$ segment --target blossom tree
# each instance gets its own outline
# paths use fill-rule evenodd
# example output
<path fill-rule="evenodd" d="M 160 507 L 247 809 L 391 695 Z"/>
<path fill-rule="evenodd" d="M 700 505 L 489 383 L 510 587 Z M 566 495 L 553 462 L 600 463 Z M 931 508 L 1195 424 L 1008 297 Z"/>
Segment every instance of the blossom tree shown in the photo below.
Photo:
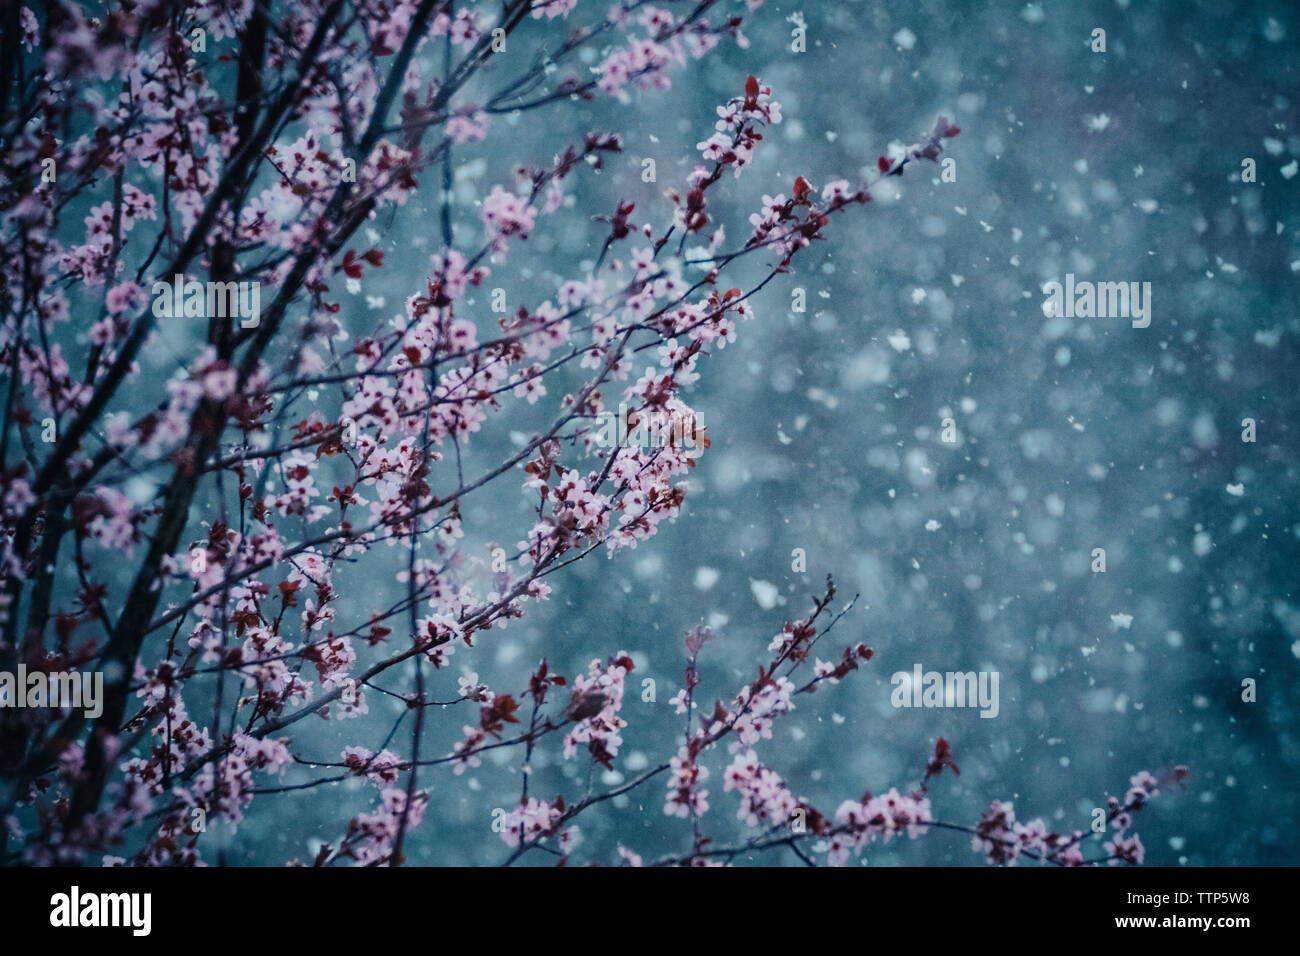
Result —
<path fill-rule="evenodd" d="M 776 720 L 871 662 L 865 644 L 827 650 L 824 640 L 840 617 L 831 580 L 806 617 L 783 624 L 752 682 L 706 707 L 696 664 L 714 635 L 703 627 L 686 634 L 680 745 L 643 773 L 613 788 L 560 796 L 530 786 L 530 762 L 543 746 L 593 767 L 610 767 L 622 744 L 630 655 L 597 647 L 588 672 L 565 677 L 541 661 L 525 687 L 511 694 L 463 676 L 454 700 L 435 700 L 428 679 L 561 588 L 559 571 L 600 551 L 613 560 L 679 516 L 688 474 L 711 443 L 687 399 L 705 364 L 752 318 L 761 293 L 844 213 L 870 204 L 876 182 L 938 156 L 959 130 L 942 117 L 913 145 L 887 148 L 871 181 L 773 184 L 745 235 L 729 238 L 714 214 L 729 181 L 749 171 L 782 110 L 760 78 L 743 76 L 702 135 L 694 167 L 657 211 L 626 202 L 586 213 L 600 253 L 593 264 L 552 261 L 564 281 L 503 317 L 490 317 L 474 297 L 520 246 L 568 215 L 574 179 L 593 174 L 623 147 L 618 131 L 594 131 L 481 195 L 476 234 L 452 233 L 455 150 L 493 137 L 510 143 L 502 118 L 535 117 L 593 98 L 655 95 L 725 41 L 743 44 L 748 3 L 543 0 L 308 0 L 304 2 L 123 0 L 95 17 L 75 3 L 54 0 L 37 8 L 8 3 L 3 12 L 0 363 L 4 370 L 2 672 L 103 674 L 101 707 L 0 708 L 0 858 L 35 863 L 202 864 L 208 819 L 234 826 L 286 793 L 358 777 L 375 787 L 372 810 L 338 822 L 314 864 L 396 865 L 429 812 L 432 775 L 458 779 L 488 751 L 512 747 L 523 771 L 520 798 L 498 827 L 505 862 L 536 851 L 570 859 L 581 814 L 636 788 L 662 787 L 664 813 L 684 820 L 682 851 L 652 862 L 702 865 L 784 848 L 806 863 L 845 863 L 875 839 L 960 829 L 989 862 L 1141 863 L 1131 815 L 1187 771 L 1138 775 L 1106 811 L 1113 835 L 1097 858 L 1084 857 L 1082 830 L 1059 834 L 998 801 L 973 825 L 935 819 L 928 784 L 957 762 L 942 738 L 912 789 L 854 796 L 820 813 L 759 756 Z M 432 199 L 441 241 L 420 278 L 394 277 L 363 226 Z M 470 497 L 518 495 L 522 486 L 533 515 L 509 546 L 483 545 L 461 510 Z M 497 463 L 477 469 L 469 451 L 537 405 L 551 418 Z M 335 761 L 306 757 L 297 732 L 321 717 L 359 728 Z M 163 381 L 141 367 L 164 330 L 184 323 L 194 341 L 186 363 Z M 341 293 L 384 287 L 405 301 L 377 323 L 350 313 Z M 752 835 L 735 846 L 708 837 L 709 809 L 728 800 Z M 350 590 L 341 569 L 362 564 L 382 569 L 387 592 Z M 464 730 L 451 752 L 429 752 L 429 722 L 451 719 Z M 376 732 L 368 705 L 381 693 L 404 702 L 398 722 Z M 668 439 L 648 445 L 608 438 L 667 423 Z M 741 262 L 762 267 L 747 288 L 729 281 Z M 282 780 L 310 765 L 315 775 L 302 784 Z M 561 392 L 561 374 L 578 374 L 582 386 Z M 623 862 L 641 864 L 636 846 L 622 846 Z M 710 800 L 710 763 L 724 785 Z"/>

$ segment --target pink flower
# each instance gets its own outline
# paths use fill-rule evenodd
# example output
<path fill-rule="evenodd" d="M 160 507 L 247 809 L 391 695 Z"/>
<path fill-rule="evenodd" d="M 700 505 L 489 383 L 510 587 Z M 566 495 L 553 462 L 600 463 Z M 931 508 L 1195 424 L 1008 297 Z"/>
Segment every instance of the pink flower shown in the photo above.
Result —
<path fill-rule="evenodd" d="M 533 842 L 551 834 L 555 825 L 563 814 L 562 809 L 533 797 L 504 815 L 500 832 L 502 840 L 510 847 L 517 847 L 523 842 Z"/>
<path fill-rule="evenodd" d="M 146 298 L 144 291 L 134 282 L 126 281 L 109 289 L 105 296 L 105 306 L 110 315 L 118 315 L 124 312 L 138 310 L 144 305 Z"/>
<path fill-rule="evenodd" d="M 483 201 L 480 212 L 492 249 L 498 253 L 504 253 L 507 238 L 516 237 L 526 241 L 535 223 L 536 210 L 518 196 L 503 189 L 500 185 L 496 185 L 488 197 Z"/>
<path fill-rule="evenodd" d="M 490 124 L 490 116 L 486 113 L 479 111 L 454 116 L 448 120 L 444 128 L 447 136 L 456 144 L 460 145 L 467 142 L 480 141 L 486 138 Z"/>

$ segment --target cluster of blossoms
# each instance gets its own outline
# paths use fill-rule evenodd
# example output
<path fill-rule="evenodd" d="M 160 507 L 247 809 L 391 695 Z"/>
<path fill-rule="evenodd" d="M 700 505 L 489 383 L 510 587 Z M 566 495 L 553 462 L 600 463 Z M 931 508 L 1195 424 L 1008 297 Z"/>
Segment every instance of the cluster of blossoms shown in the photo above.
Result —
<path fill-rule="evenodd" d="M 982 815 L 975 829 L 976 833 L 972 840 L 972 849 L 985 854 L 988 863 L 1003 865 L 1014 864 L 1023 852 L 1039 854 L 1046 846 L 1047 830 L 1041 819 L 1025 824 L 1016 821 L 1012 803 L 995 800 Z M 1078 845 L 1078 831 L 1060 849 L 1058 857 L 1064 865 L 1076 865 L 1082 862 L 1082 853 Z"/>
<path fill-rule="evenodd" d="M 627 654 L 621 653 L 603 664 L 598 660 L 592 660 L 586 675 L 577 675 L 572 684 L 573 701 L 568 715 L 578 723 L 564 736 L 563 752 L 566 759 L 575 756 L 580 745 L 584 745 L 594 761 L 610 769 L 622 743 L 620 728 L 626 724 L 619 715 L 623 702 L 625 677 L 635 668 Z"/>
<path fill-rule="evenodd" d="M 610 17 L 630 35 L 625 45 L 608 54 L 598 66 L 598 89 L 610 94 L 622 94 L 630 84 L 642 90 L 664 90 L 670 87 L 669 69 L 674 64 L 685 64 L 688 59 L 700 59 L 714 49 L 719 42 L 718 33 L 695 16 L 677 18 L 671 11 L 659 7 L 638 4 L 639 10 L 632 16 L 631 7 L 614 7 Z M 730 32 L 743 42 L 739 29 L 739 17 L 728 25 Z M 636 35 L 633 31 L 638 27 L 645 31 L 645 36 Z M 576 0 L 565 0 L 570 10 Z"/>
<path fill-rule="evenodd" d="M 732 168 L 735 178 L 751 165 L 758 143 L 763 139 L 758 127 L 779 124 L 782 120 L 780 104 L 771 98 L 771 88 L 762 87 L 756 78 L 750 76 L 746 86 L 745 96 L 731 99 L 724 105 L 717 108 L 718 119 L 715 124 L 715 133 L 697 146 L 705 159 L 719 165 Z M 713 174 L 705 167 L 696 167 L 691 176 L 692 181 L 698 183 Z M 684 219 L 680 225 L 695 229 L 696 220 Z"/>
<path fill-rule="evenodd" d="M 927 797 L 901 794 L 892 787 L 887 793 L 874 797 L 867 793 L 860 801 L 844 801 L 836 811 L 834 819 L 838 829 L 827 841 L 827 863 L 833 866 L 845 865 L 851 854 L 857 855 L 869 843 L 881 837 L 886 841 L 896 834 L 905 832 L 908 837 L 914 839 L 925 831 L 925 825 L 932 820 L 930 802 Z"/>
<path fill-rule="evenodd" d="M 990 864 L 1013 865 L 1023 857 L 1064 866 L 1079 866 L 1086 863 L 1081 844 L 1085 833 L 1077 830 L 1068 835 L 1052 832 L 1043 820 L 1037 819 L 1024 823 L 1017 822 L 1012 803 L 994 801 L 975 827 L 971 848 L 982 853 Z M 1183 782 L 1188 769 L 1181 765 L 1174 768 L 1161 780 L 1144 770 L 1130 779 L 1130 787 L 1123 801 L 1113 796 L 1108 799 L 1107 823 L 1114 828 L 1114 835 L 1103 845 L 1107 856 L 1106 862 L 1112 865 L 1142 863 L 1146 853 L 1138 834 L 1128 832 L 1132 824 L 1132 813 L 1142 808 L 1148 799 L 1170 785 Z"/>
<path fill-rule="evenodd" d="M 1145 849 L 1137 834 L 1128 832 L 1133 823 L 1132 813 L 1145 806 L 1148 800 L 1172 783 L 1182 783 L 1188 772 L 1187 767 L 1179 765 L 1164 780 L 1144 771 L 1131 777 L 1130 786 L 1122 802 L 1115 796 L 1110 797 L 1108 818 L 1114 829 L 1114 834 L 1105 847 L 1111 858 L 1108 862 L 1113 866 L 1122 863 L 1141 864 L 1145 857 Z"/>
<path fill-rule="evenodd" d="M 150 674 L 138 693 L 156 702 L 133 721 L 133 725 L 158 720 L 150 729 L 150 736 L 156 740 L 148 758 L 131 758 L 122 763 L 124 796 L 110 813 L 88 818 L 80 838 L 118 842 L 116 831 L 128 823 L 140 824 L 157 799 L 166 796 L 157 825 L 157 835 L 132 861 L 141 865 L 203 865 L 195 845 L 207 819 L 224 819 L 234 832 L 253 800 L 254 774 L 279 776 L 294 762 L 285 740 L 253 737 L 238 731 L 231 736 L 227 751 L 216 761 L 200 762 L 213 750 L 208 731 L 187 717 L 182 699 L 163 689 L 167 675 Z M 69 767 L 73 781 L 84 769 L 84 754 L 77 750 L 75 767 Z M 104 865 L 119 865 L 127 862 L 123 857 L 105 856 Z M 193 774 L 186 773 L 193 763 L 199 763 Z"/>
<path fill-rule="evenodd" d="M 86 232 L 85 244 L 68 249 L 61 258 L 60 265 L 65 273 L 93 287 L 101 285 L 105 282 L 115 239 L 125 237 L 139 221 L 156 219 L 156 204 L 153 196 L 128 183 L 123 188 L 121 203 L 104 202 L 93 208 L 85 218 Z M 108 298 L 110 312 L 121 312 L 130 304 L 132 292 L 139 289 L 134 283 L 124 283 L 111 289 Z"/>
<path fill-rule="evenodd" d="M 754 744 L 763 739 L 771 739 L 774 721 L 779 716 L 790 713 L 794 708 L 791 697 L 795 692 L 794 684 L 782 675 L 764 682 L 756 689 L 751 685 L 746 685 L 734 702 L 728 713 L 736 715 L 731 725 L 738 738 L 731 745 L 733 749 Z"/>
<path fill-rule="evenodd" d="M 664 811 L 666 815 L 684 818 L 701 816 L 709 810 L 708 791 L 700 786 L 709 776 L 709 768 L 700 762 L 698 738 L 691 738 L 671 760 Z"/>
<path fill-rule="evenodd" d="M 507 846 L 516 847 L 525 842 L 534 842 L 543 837 L 551 836 L 557 824 L 564 814 L 563 800 L 552 805 L 536 798 L 528 798 L 524 803 L 507 813 L 502 820 L 501 836 Z M 559 838 L 562 850 L 567 853 L 576 835 L 576 828 L 568 828 Z"/>
<path fill-rule="evenodd" d="M 467 725 L 463 727 L 464 739 L 456 744 L 453 753 L 455 775 L 461 775 L 471 768 L 481 766 L 481 760 L 478 754 L 491 739 L 500 740 L 506 723 L 520 723 L 515 713 L 519 706 L 512 695 L 501 695 L 488 692 L 483 694 L 480 709 L 480 722 L 478 727 Z"/>
<path fill-rule="evenodd" d="M 480 214 L 487 232 L 490 246 L 496 255 L 495 261 L 502 261 L 508 238 L 515 237 L 526 241 L 534 228 L 537 210 L 515 193 L 507 191 L 498 183 L 483 201 Z"/>
<path fill-rule="evenodd" d="M 376 754 L 363 747 L 349 746 L 343 749 L 343 764 L 351 774 L 363 777 L 376 785 L 389 786 L 396 783 L 402 766 L 400 758 L 392 752 L 385 749 Z"/>
<path fill-rule="evenodd" d="M 741 802 L 737 816 L 750 827 L 757 826 L 761 823 L 783 823 L 790 821 L 799 801 L 776 772 L 761 764 L 754 750 L 750 749 L 742 753 L 738 753 L 724 773 L 724 792 L 736 790 Z"/>
<path fill-rule="evenodd" d="M 380 806 L 372 812 L 357 815 L 350 822 L 337 856 L 352 859 L 356 866 L 369 866 L 392 863 L 398 836 L 408 828 L 413 828 L 421 822 L 430 800 L 426 793 L 417 791 L 408 802 L 406 791 L 390 786 L 380 793 Z"/>
<path fill-rule="evenodd" d="M 777 808 L 800 806 L 776 773 L 758 763 L 753 746 L 771 737 L 775 720 L 794 711 L 793 694 L 814 691 L 819 678 L 798 689 L 786 674 L 773 676 L 778 667 L 786 663 L 797 666 L 805 660 L 818 635 L 814 622 L 835 594 L 829 582 L 827 592 L 810 618 L 787 623 L 768 647 L 777 654 L 755 681 L 745 684 L 727 707 L 717 701 L 712 713 L 700 716 L 700 729 L 689 735 L 671 762 L 664 813 L 677 817 L 700 816 L 708 811 L 707 791 L 699 785 L 710 776 L 702 756 L 722 739 L 731 736 L 727 750 L 736 757 L 725 773 L 724 791 L 737 790 L 742 797 L 741 818 L 747 820 L 788 819 L 788 814 L 776 815 Z M 698 682 L 694 658 L 713 636 L 707 629 L 698 629 L 687 636 L 687 647 L 691 655 L 685 688 L 670 701 L 678 713 L 691 716 L 693 691 Z M 860 645 L 845 649 L 845 660 L 869 660 L 872 650 Z"/>

